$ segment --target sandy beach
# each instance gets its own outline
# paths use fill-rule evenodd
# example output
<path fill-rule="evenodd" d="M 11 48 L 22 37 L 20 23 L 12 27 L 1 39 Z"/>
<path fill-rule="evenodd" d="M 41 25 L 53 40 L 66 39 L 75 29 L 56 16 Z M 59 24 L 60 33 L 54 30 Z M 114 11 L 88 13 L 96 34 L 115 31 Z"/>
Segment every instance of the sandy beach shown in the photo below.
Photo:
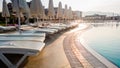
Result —
<path fill-rule="evenodd" d="M 78 33 L 79 35 L 85 30 L 83 29 L 87 29 L 86 27 L 79 30 L 78 28 L 73 29 L 72 31 L 68 31 L 55 37 L 56 36 L 51 36 L 55 39 L 48 39 L 51 40 L 46 43 L 50 43 L 46 45 L 46 46 L 40 54 L 36 56 L 30 57 L 28 58 L 28 62 L 25 66 L 24 68 L 108 68 L 107 66 L 100 61 L 94 56 L 85 48 L 84 47 L 80 42 L 78 39 Z"/>

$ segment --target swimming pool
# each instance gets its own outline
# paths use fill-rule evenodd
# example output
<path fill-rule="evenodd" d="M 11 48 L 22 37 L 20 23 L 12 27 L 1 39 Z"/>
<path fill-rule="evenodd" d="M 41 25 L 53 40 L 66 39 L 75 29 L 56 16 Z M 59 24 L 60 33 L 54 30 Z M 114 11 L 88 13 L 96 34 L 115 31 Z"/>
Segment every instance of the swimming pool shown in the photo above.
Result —
<path fill-rule="evenodd" d="M 96 23 L 98 24 L 92 23 L 92 28 L 84 32 L 81 37 L 82 37 L 83 40 L 84 38 L 85 43 L 91 48 L 97 52 L 110 61 L 114 64 L 118 66 L 120 68 L 120 30 L 119 23 L 116 22 L 112 23 L 103 23 L 105 24 L 101 23 Z"/>

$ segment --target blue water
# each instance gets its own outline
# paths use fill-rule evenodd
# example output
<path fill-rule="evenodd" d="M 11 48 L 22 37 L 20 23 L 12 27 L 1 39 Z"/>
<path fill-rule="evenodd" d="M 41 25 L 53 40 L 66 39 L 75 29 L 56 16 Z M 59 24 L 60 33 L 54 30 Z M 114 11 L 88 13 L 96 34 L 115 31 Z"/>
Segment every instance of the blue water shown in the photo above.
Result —
<path fill-rule="evenodd" d="M 85 32 L 85 33 L 82 34 L 82 37 L 85 41 L 89 47 L 90 47 L 103 56 L 114 64 L 118 66 L 120 68 L 120 30 L 119 23 L 114 23 L 109 24 L 92 24 L 93 27 Z"/>

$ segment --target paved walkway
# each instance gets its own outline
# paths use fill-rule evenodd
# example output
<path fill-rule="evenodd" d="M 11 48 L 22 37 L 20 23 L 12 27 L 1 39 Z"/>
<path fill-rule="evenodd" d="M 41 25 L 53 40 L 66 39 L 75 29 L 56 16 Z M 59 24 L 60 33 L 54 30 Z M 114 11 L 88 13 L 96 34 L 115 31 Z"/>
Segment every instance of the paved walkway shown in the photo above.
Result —
<path fill-rule="evenodd" d="M 64 49 L 67 57 L 69 61 L 72 68 L 108 68 L 96 58 L 90 53 L 82 46 L 77 38 L 78 35 L 80 35 L 80 32 L 76 32 L 69 34 L 64 40 Z"/>

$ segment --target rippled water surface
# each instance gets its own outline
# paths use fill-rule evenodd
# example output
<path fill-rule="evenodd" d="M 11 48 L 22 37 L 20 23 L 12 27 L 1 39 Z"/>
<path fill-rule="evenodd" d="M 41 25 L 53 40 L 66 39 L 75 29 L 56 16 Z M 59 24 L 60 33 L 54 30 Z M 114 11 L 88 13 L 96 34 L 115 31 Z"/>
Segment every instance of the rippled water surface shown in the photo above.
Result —
<path fill-rule="evenodd" d="M 88 30 L 84 33 L 83 32 L 82 37 L 85 41 L 89 47 L 90 47 L 103 56 L 113 63 L 119 67 L 120 67 L 120 25 L 119 25 L 120 23 L 119 23 L 114 22 L 114 23 L 101 24 L 103 23 L 94 24 L 93 22 L 92 27 L 92 28 Z"/>

